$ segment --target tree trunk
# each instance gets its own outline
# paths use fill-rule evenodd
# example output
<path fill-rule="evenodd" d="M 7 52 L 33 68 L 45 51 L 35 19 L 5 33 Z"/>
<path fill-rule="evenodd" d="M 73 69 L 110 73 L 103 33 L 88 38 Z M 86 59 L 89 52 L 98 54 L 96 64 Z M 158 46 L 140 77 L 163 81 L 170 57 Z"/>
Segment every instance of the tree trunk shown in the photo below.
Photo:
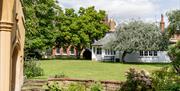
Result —
<path fill-rule="evenodd" d="M 77 53 L 76 58 L 78 59 L 82 58 L 80 57 L 81 55 L 81 51 L 84 49 L 80 47 L 82 46 L 78 45 L 76 47 L 77 49 Z"/>
<path fill-rule="evenodd" d="M 134 51 L 124 51 L 122 55 L 122 62 L 125 63 L 125 59 L 126 55 L 132 53 Z"/>
<path fill-rule="evenodd" d="M 77 59 L 80 59 L 81 54 L 80 56 L 81 53 L 81 50 L 77 50 L 77 56 L 76 54 Z"/>
<path fill-rule="evenodd" d="M 125 57 L 127 53 L 125 50 L 122 55 L 122 62 L 125 63 Z"/>

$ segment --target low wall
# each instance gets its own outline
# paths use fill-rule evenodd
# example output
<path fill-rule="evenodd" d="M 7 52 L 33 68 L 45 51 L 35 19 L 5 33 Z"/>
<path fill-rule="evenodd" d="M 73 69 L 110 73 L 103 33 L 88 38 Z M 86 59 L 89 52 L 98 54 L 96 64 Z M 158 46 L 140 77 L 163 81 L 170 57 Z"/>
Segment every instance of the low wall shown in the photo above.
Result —
<path fill-rule="evenodd" d="M 57 83 L 61 86 L 65 86 L 65 87 L 72 83 L 80 83 L 84 85 L 88 88 L 92 83 L 96 82 L 100 82 L 104 88 L 104 91 L 117 91 L 120 87 L 122 84 L 122 82 L 118 81 L 102 81 L 88 80 L 77 79 L 67 78 L 49 78 L 48 81 L 49 83 L 54 82 L 59 82 Z"/>

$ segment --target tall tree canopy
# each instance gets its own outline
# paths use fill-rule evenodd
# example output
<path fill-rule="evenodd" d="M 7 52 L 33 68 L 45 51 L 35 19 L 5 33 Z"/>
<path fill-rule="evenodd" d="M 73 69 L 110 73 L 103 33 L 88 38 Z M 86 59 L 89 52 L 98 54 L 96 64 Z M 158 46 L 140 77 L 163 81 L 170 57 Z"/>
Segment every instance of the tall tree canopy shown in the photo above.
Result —
<path fill-rule="evenodd" d="M 108 29 L 107 25 L 103 23 L 104 18 L 105 19 L 106 15 L 105 11 L 101 10 L 97 11 L 94 6 L 86 8 L 80 8 L 78 12 L 77 11 L 76 13 L 74 9 L 68 9 L 62 10 L 61 8 L 55 0 L 23 0 L 26 23 L 26 35 L 25 48 L 26 54 L 33 53 L 36 51 L 34 50 L 40 50 L 40 52 L 47 50 L 46 49 L 54 47 L 52 46 L 62 47 L 66 47 L 70 45 L 72 45 L 76 47 L 79 51 L 79 53 L 84 48 L 89 47 L 92 42 L 102 37 Z"/>
<path fill-rule="evenodd" d="M 85 8 L 81 7 L 78 12 L 74 12 L 76 11 L 73 9 L 65 9 L 64 15 L 63 17 L 63 21 L 61 22 L 60 23 L 61 26 L 59 28 L 58 37 L 56 40 L 57 47 L 58 46 L 66 46 L 71 45 L 75 46 L 78 50 L 78 57 L 79 57 L 81 50 L 87 47 L 90 47 L 90 43 L 91 44 L 95 41 L 93 40 L 97 40 L 103 37 L 104 35 L 108 30 L 109 29 L 107 25 L 103 22 L 106 16 L 106 15 L 105 11 L 101 10 L 97 11 L 94 6 L 91 7 Z"/>
<path fill-rule="evenodd" d="M 169 34 L 170 37 L 174 35 L 175 33 L 179 33 L 180 34 L 180 32 L 179 32 L 180 30 L 180 10 L 175 10 L 167 12 L 168 20 L 169 20 L 169 24 L 168 28 Z M 180 73 L 180 41 L 179 41 L 175 44 L 173 44 L 169 46 L 169 50 L 168 50 L 170 58 L 171 58 L 173 66 L 175 70 L 179 75 Z M 179 31 L 177 31 L 178 29 Z"/>
<path fill-rule="evenodd" d="M 113 40 L 111 42 L 104 46 L 108 48 L 114 48 L 112 49 L 124 51 L 123 55 L 122 56 L 122 61 L 125 61 L 124 58 L 128 52 L 129 53 L 130 53 L 134 51 L 138 51 L 143 50 L 141 51 L 150 50 L 165 50 L 163 49 L 167 48 L 167 44 L 166 44 L 168 40 L 166 39 L 160 31 L 160 30 L 155 24 L 147 23 L 140 21 L 130 21 L 132 22 L 125 23 L 120 26 L 118 30 L 117 30 L 114 35 L 116 37 L 111 39 Z"/>
<path fill-rule="evenodd" d="M 169 36 L 170 38 L 174 33 L 178 32 L 175 30 L 179 30 L 180 32 L 180 10 L 175 10 L 167 12 L 167 14 L 169 22 L 168 28 Z"/>
<path fill-rule="evenodd" d="M 62 12 L 61 8 L 60 8 L 54 0 L 23 0 L 24 8 L 25 17 L 26 21 L 26 30 L 25 49 L 26 55 L 33 53 L 34 53 L 34 51 L 38 49 L 39 50 L 45 50 L 48 48 L 52 48 L 52 47 L 55 43 L 56 36 L 55 36 L 57 28 L 56 23 L 57 17 L 58 19 L 57 15 L 60 15 Z M 35 54 L 36 56 L 38 55 L 36 54 Z"/>

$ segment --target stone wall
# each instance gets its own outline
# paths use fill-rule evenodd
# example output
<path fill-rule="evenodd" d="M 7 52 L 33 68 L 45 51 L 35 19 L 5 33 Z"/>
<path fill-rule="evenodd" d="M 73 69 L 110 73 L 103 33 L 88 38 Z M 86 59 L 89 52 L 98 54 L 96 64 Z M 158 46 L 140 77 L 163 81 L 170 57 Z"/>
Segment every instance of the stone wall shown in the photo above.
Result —
<path fill-rule="evenodd" d="M 122 84 L 122 82 L 118 81 L 102 81 L 88 80 L 77 79 L 67 78 L 49 78 L 48 81 L 49 83 L 58 82 L 58 83 L 60 86 L 60 87 L 64 86 L 62 87 L 67 87 L 69 84 L 74 83 L 80 83 L 86 86 L 87 88 L 90 87 L 91 84 L 95 82 L 100 82 L 104 88 L 104 91 L 117 91 L 120 87 Z"/>

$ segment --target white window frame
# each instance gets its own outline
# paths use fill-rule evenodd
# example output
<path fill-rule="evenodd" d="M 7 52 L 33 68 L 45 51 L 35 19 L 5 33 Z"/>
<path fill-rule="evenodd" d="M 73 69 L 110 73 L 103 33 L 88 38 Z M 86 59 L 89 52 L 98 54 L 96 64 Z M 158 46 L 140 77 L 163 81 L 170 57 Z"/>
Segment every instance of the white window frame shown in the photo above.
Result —
<path fill-rule="evenodd" d="M 108 49 L 105 50 L 105 55 L 116 55 L 116 51 Z"/>
<path fill-rule="evenodd" d="M 139 51 L 139 56 L 142 57 L 157 57 L 158 56 L 158 52 L 156 51 Z"/>
<path fill-rule="evenodd" d="M 74 47 L 71 47 L 70 50 L 70 55 L 75 55 L 75 52 Z"/>
<path fill-rule="evenodd" d="M 56 50 L 56 54 L 60 54 L 61 52 L 60 53 L 60 48 L 57 47 Z"/>
<path fill-rule="evenodd" d="M 98 47 L 99 48 L 95 48 L 97 49 L 96 52 L 97 55 L 101 55 L 102 53 L 102 48 Z"/>

